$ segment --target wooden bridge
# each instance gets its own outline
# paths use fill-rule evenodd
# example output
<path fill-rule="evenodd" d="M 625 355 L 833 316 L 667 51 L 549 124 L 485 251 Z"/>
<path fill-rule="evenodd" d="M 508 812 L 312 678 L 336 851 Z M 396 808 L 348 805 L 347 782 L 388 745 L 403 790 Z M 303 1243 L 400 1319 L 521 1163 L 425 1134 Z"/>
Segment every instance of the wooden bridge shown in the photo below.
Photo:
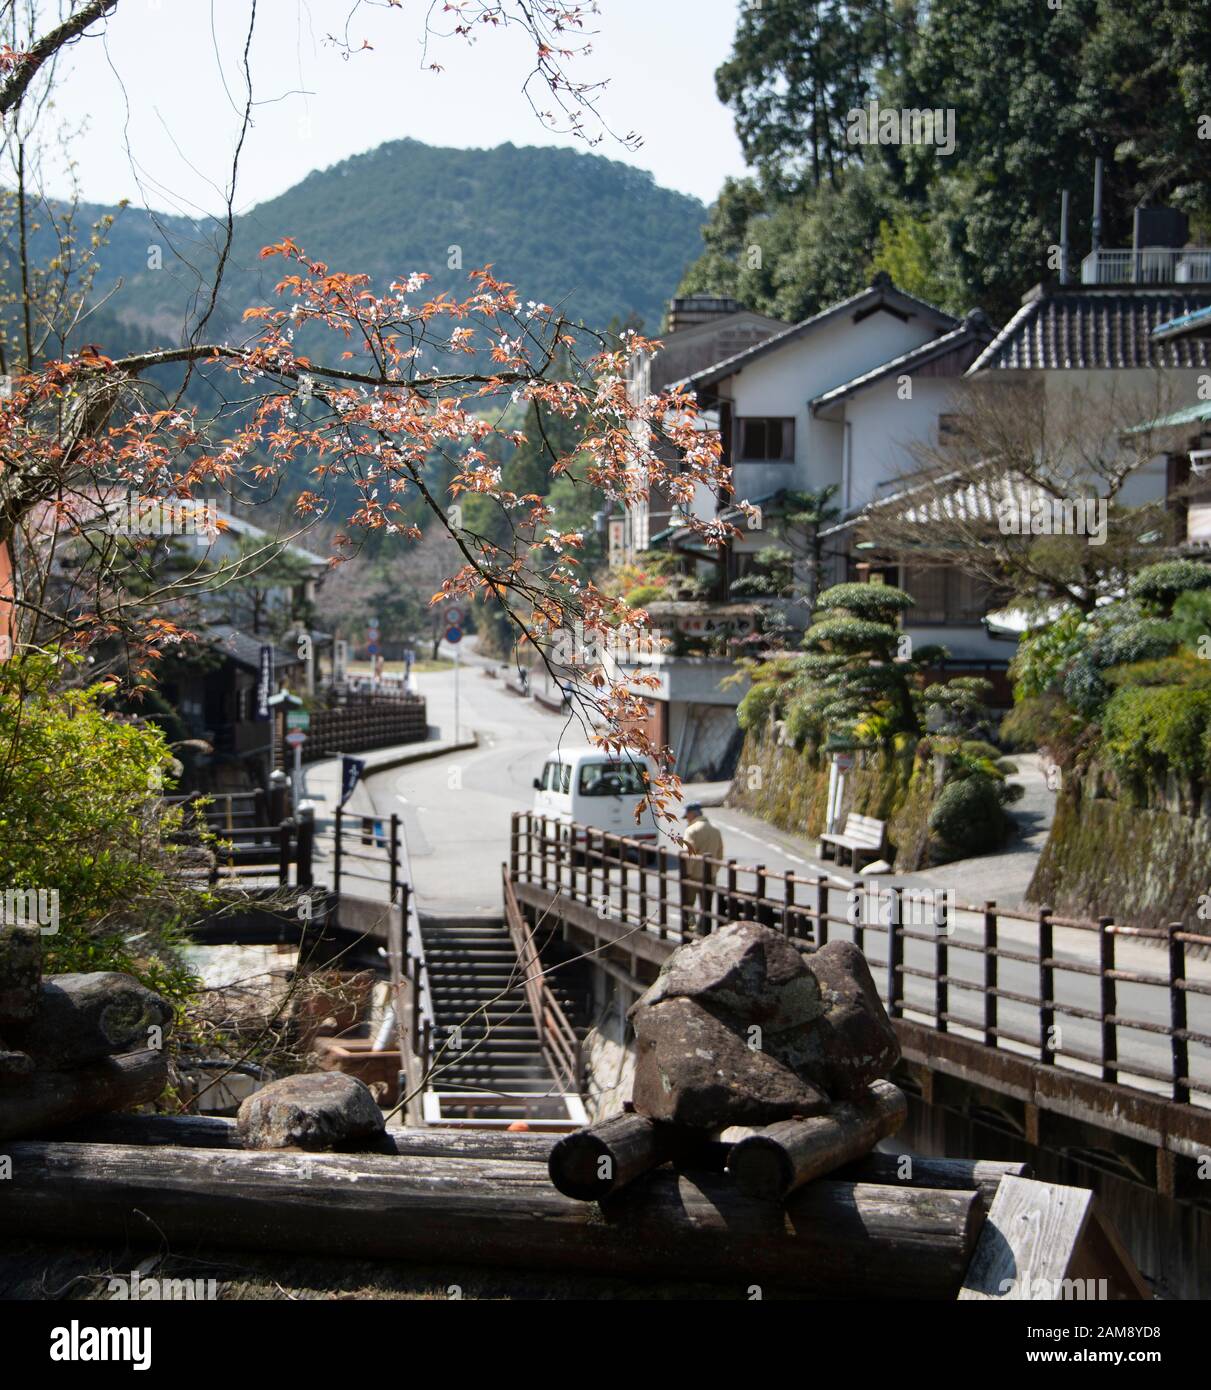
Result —
<path fill-rule="evenodd" d="M 705 889 L 690 875 L 688 858 L 652 844 L 521 812 L 513 817 L 508 878 L 511 892 L 533 920 L 554 922 L 605 971 L 633 993 L 646 988 L 671 950 L 698 929 L 738 919 L 755 919 L 815 947 L 840 935 L 864 950 L 906 1059 L 903 1084 L 925 1101 L 957 1111 L 1029 1144 L 1073 1155 L 1179 1200 L 1208 1202 L 1211 1191 L 1203 1177 L 1211 1154 L 1211 964 L 1204 958 L 1208 939 L 1180 924 L 1152 931 L 1107 919 L 1084 921 L 1057 916 L 1046 906 L 1033 915 L 865 882 L 848 891 L 826 874 L 774 873 L 733 860 L 708 862 L 713 882 Z"/>

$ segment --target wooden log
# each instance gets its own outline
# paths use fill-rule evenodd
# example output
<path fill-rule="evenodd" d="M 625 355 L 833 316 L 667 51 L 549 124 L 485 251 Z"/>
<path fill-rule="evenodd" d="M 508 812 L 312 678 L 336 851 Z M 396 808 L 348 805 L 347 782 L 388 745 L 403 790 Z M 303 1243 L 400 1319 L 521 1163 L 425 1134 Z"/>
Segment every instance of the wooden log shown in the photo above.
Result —
<path fill-rule="evenodd" d="M 54 1137 L 65 1141 L 154 1147 L 175 1146 L 186 1148 L 241 1150 L 236 1120 L 217 1116 L 109 1114 L 86 1118 L 54 1133 Z M 558 1135 L 540 1132 L 476 1131 L 419 1127 L 389 1127 L 378 1144 L 370 1145 L 367 1151 L 404 1156 L 502 1159 L 545 1164 Z"/>
<path fill-rule="evenodd" d="M 1003 1177 L 1032 1177 L 1032 1169 L 1027 1163 L 928 1158 L 911 1154 L 907 1166 L 900 1155 L 873 1152 L 837 1169 L 830 1176 L 837 1180 L 917 1187 L 980 1191 L 986 1206 L 992 1203 Z"/>
<path fill-rule="evenodd" d="M 856 1103 L 839 1102 L 825 1115 L 784 1121 L 767 1126 L 733 1144 L 726 1165 L 742 1193 L 752 1198 L 776 1201 L 815 1178 L 820 1177 L 869 1151 L 878 1141 L 896 1132 L 907 1119 L 907 1100 L 899 1088 L 886 1081 L 877 1081 L 868 1088 L 868 1098 Z"/>
<path fill-rule="evenodd" d="M 152 1046 L 151 1029 L 158 1029 L 162 1038 L 171 1028 L 172 1009 L 167 1001 L 124 973 L 108 971 L 48 976 L 43 980 L 36 1015 L 17 1040 L 19 1046 L 35 1058 L 38 1064 L 49 1068 L 70 1068 L 106 1057 Z"/>
<path fill-rule="evenodd" d="M 666 1162 L 674 1153 L 674 1140 L 669 1128 L 639 1114 L 625 1113 L 560 1138 L 550 1152 L 548 1170 L 551 1181 L 560 1193 L 581 1201 L 598 1201 L 618 1191 L 637 1177 Z"/>
<path fill-rule="evenodd" d="M 24 1024 L 32 1020 L 36 1012 L 41 982 L 41 937 L 37 929 L 3 922 L 3 902 L 0 901 L 0 1034 L 11 1026 Z M 1 901 L 4 893 L 0 890 Z"/>
<path fill-rule="evenodd" d="M 83 1116 L 151 1102 L 163 1092 L 168 1078 L 167 1056 L 161 1051 L 142 1050 L 67 1071 L 37 1071 L 6 1084 L 0 1091 L 0 1139 L 42 1133 Z"/>
<path fill-rule="evenodd" d="M 753 1285 L 838 1297 L 955 1298 L 984 1218 L 978 1193 L 907 1189 L 822 1181 L 793 1194 L 785 1207 L 745 1198 L 726 1177 L 657 1170 L 598 1207 L 556 1193 L 540 1165 L 517 1161 L 202 1150 L 22 1141 L 7 1146 L 13 1177 L 0 1185 L 0 1229 L 44 1241 L 146 1241 L 160 1247 L 276 1249 L 345 1257 L 602 1272 L 647 1282 L 677 1278 L 723 1282 L 744 1296 Z"/>

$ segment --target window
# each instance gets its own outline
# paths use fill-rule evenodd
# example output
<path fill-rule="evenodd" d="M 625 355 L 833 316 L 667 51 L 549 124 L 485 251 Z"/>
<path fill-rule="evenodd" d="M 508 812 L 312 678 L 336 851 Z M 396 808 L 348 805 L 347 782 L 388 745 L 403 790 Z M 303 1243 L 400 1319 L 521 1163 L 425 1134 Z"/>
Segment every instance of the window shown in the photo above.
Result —
<path fill-rule="evenodd" d="M 957 569 L 945 565 L 906 569 L 902 586 L 914 599 L 914 605 L 903 614 L 903 625 L 977 625 L 996 600 L 984 582 Z"/>
<path fill-rule="evenodd" d="M 541 790 L 567 794 L 570 785 L 571 765 L 552 761 L 545 764 L 541 782 Z"/>
<path fill-rule="evenodd" d="M 644 795 L 647 790 L 643 768 L 636 763 L 612 761 L 586 764 L 581 767 L 578 786 L 580 794 L 587 797 L 600 796 Z"/>
<path fill-rule="evenodd" d="M 783 461 L 792 461 L 794 456 L 794 418 L 775 418 L 743 417 L 736 420 L 737 443 L 736 462 Z"/>

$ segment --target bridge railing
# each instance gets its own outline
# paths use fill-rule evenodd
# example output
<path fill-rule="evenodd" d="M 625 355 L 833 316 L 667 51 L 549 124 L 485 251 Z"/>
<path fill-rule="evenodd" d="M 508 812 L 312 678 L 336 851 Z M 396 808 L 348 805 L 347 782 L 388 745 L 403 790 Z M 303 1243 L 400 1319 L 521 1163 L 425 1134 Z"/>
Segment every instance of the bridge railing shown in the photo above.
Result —
<path fill-rule="evenodd" d="M 1191 947 L 1207 947 L 1211 939 L 1178 923 L 1155 929 L 1057 916 L 1048 906 L 1032 912 L 959 902 L 953 894 L 893 886 L 873 877 L 849 884 L 829 874 L 766 870 L 766 866 L 688 856 L 666 842 L 642 841 L 525 812 L 513 815 L 510 879 L 549 894 L 554 912 L 559 899 L 585 905 L 627 935 L 640 933 L 674 945 L 733 920 L 756 920 L 814 948 L 840 936 L 863 950 L 889 1014 L 1100 1079 L 1168 1096 L 1177 1103 L 1211 1104 L 1211 963 Z"/>

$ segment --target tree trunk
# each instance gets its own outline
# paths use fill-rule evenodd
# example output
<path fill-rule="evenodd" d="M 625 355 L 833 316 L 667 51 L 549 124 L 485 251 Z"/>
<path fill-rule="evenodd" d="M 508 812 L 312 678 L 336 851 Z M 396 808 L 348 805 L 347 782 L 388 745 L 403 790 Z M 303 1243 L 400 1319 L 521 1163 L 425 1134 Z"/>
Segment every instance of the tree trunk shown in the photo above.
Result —
<path fill-rule="evenodd" d="M 44 1133 L 83 1116 L 147 1103 L 159 1097 L 168 1082 L 167 1056 L 161 1051 L 143 1050 L 68 1071 L 36 1071 L 0 1086 L 0 1139 Z"/>
<path fill-rule="evenodd" d="M 602 1272 L 649 1281 L 677 1278 L 721 1281 L 742 1289 L 783 1287 L 834 1297 L 955 1298 L 984 1218 L 979 1194 L 821 1181 L 793 1194 L 785 1207 L 744 1198 L 727 1177 L 656 1171 L 599 1207 L 566 1198 L 552 1189 L 542 1168 L 532 1162 L 144 1148 L 111 1145 L 21 1142 L 9 1145 L 13 1178 L 0 1184 L 0 1227 L 39 1240 L 110 1240 L 303 1251 L 307 1254 Z"/>
<path fill-rule="evenodd" d="M 890 1082 L 878 1081 L 869 1087 L 869 1099 L 856 1104 L 836 1103 L 827 1115 L 779 1122 L 756 1131 L 733 1145 L 728 1157 L 728 1168 L 741 1192 L 752 1198 L 777 1201 L 796 1189 L 869 1152 L 878 1141 L 896 1132 L 907 1118 L 907 1102 L 902 1092 Z"/>

